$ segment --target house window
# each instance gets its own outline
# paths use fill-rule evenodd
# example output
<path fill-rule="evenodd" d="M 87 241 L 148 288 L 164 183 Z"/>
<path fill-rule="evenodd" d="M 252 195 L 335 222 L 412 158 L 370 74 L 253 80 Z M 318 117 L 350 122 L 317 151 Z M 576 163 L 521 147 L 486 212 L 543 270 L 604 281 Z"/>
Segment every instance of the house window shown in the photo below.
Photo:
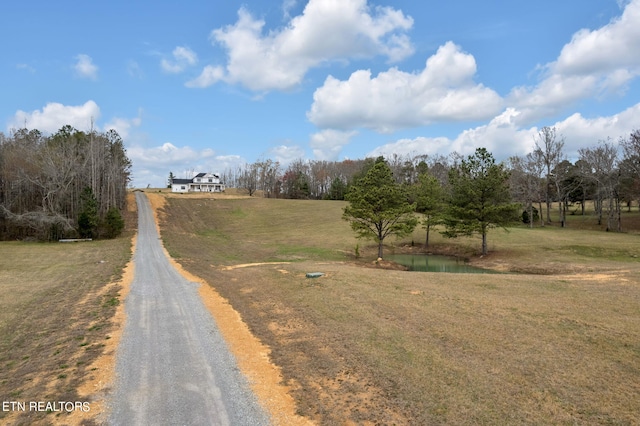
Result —
<path fill-rule="evenodd" d="M 209 183 L 212 183 L 213 181 L 212 177 L 211 179 L 210 177 L 208 180 Z"/>
<path fill-rule="evenodd" d="M 185 186 L 181 186 L 181 190 L 185 190 L 187 188 Z"/>

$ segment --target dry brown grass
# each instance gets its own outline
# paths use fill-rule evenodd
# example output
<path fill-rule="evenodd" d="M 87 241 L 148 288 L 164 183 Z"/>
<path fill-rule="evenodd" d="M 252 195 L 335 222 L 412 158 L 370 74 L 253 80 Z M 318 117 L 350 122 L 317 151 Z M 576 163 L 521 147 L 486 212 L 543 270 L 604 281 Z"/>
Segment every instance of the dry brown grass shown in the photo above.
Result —
<path fill-rule="evenodd" d="M 515 229 L 510 232 L 492 231 L 489 244 L 493 251 L 487 258 L 473 257 L 479 247 L 476 239 L 446 240 L 434 236 L 434 250 L 464 254 L 480 265 L 546 274 L 469 275 L 401 272 L 361 267 L 372 259 L 353 260 L 355 241 L 347 224 L 340 219 L 342 203 L 254 199 L 204 201 L 174 198 L 168 200 L 162 232 L 167 248 L 188 270 L 212 284 L 240 313 L 252 332 L 271 348 L 271 359 L 280 366 L 297 402 L 300 413 L 324 424 L 635 424 L 640 414 L 640 255 L 637 235 L 553 229 Z M 303 274 L 314 271 L 327 273 L 320 279 L 306 279 Z M 397 244 L 395 250 L 411 250 L 411 238 Z M 227 268 L 236 264 L 275 262 L 241 268 Z M 374 251 L 360 243 L 365 257 Z M 422 232 L 415 232 L 414 242 L 422 241 Z"/>
<path fill-rule="evenodd" d="M 0 392 L 3 401 L 29 402 L 34 401 L 93 401 L 91 396 L 80 395 L 78 388 L 96 373 L 91 364 L 102 355 L 113 328 L 112 318 L 121 298 L 119 285 L 115 284 L 130 256 L 131 238 L 135 224 L 134 212 L 127 216 L 128 230 L 124 236 L 114 240 L 99 241 L 67 244 L 6 242 L 0 243 Z M 66 414 L 34 412 L 0 412 L 0 422 L 20 425 L 66 423 Z M 91 424 L 91 419 L 85 419 L 84 424 Z"/>

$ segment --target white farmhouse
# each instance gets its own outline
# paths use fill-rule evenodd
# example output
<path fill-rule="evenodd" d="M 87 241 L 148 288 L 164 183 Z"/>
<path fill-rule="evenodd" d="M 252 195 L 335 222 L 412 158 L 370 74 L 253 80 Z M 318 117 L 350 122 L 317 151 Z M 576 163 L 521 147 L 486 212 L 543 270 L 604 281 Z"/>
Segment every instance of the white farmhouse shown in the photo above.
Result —
<path fill-rule="evenodd" d="M 219 174 L 211 173 L 199 173 L 191 179 L 180 179 L 174 178 L 171 183 L 172 192 L 222 192 L 225 190 L 225 186 L 223 182 L 221 182 Z"/>

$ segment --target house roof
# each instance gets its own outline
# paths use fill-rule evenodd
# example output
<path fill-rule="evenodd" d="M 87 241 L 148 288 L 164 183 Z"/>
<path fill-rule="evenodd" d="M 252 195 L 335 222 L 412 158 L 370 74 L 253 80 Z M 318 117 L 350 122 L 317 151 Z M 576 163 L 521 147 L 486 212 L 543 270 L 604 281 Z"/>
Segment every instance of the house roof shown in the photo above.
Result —
<path fill-rule="evenodd" d="M 182 179 L 176 178 L 172 179 L 172 184 L 179 184 L 181 185 L 186 184 L 190 184 L 194 183 L 195 178 L 212 177 L 218 179 L 220 178 L 219 174 L 215 173 L 199 173 L 190 179 Z M 219 182 L 215 184 L 224 184 L 221 182 Z"/>
<path fill-rule="evenodd" d="M 192 183 L 192 179 L 179 179 L 175 178 L 173 179 L 172 180 L 172 184 L 187 184 Z"/>
<path fill-rule="evenodd" d="M 194 176 L 194 178 L 211 177 L 219 178 L 219 174 L 217 173 L 205 173 L 201 172 Z"/>

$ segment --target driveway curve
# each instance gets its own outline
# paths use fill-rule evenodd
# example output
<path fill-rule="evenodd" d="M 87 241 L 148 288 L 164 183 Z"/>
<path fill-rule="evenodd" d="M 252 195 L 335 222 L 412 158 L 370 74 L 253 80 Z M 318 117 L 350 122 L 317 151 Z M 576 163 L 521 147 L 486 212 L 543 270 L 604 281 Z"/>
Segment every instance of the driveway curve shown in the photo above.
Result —
<path fill-rule="evenodd" d="M 171 265 L 162 248 L 149 201 L 144 193 L 136 192 L 138 210 L 138 235 L 134 261 L 135 269 L 130 291 L 125 302 L 126 322 L 117 353 L 114 390 L 108 404 L 110 411 L 107 423 L 116 425 L 268 425 L 270 420 L 255 398 L 246 379 L 241 373 L 213 319 L 203 304 L 197 292 L 198 284 L 188 281 Z"/>

